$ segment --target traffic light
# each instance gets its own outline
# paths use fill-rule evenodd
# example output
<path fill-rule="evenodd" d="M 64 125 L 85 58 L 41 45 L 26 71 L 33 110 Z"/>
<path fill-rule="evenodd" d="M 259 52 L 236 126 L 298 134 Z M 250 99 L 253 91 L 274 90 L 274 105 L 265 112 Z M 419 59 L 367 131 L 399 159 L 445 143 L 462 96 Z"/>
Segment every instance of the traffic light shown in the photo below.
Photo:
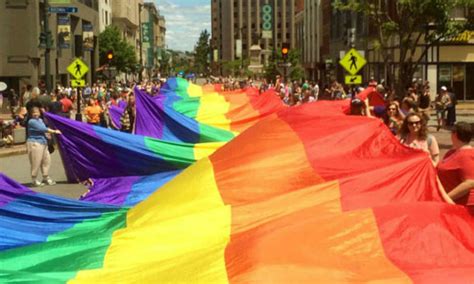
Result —
<path fill-rule="evenodd" d="M 46 33 L 42 32 L 41 32 L 39 36 L 39 48 L 46 48 L 46 43 L 47 37 Z"/>
<path fill-rule="evenodd" d="M 282 43 L 281 53 L 282 55 L 282 57 L 285 61 L 288 57 L 288 55 L 290 48 L 290 47 L 288 43 Z"/>
<path fill-rule="evenodd" d="M 109 63 L 111 62 L 114 56 L 113 52 L 114 51 L 111 50 L 107 51 L 106 56 L 106 57 Z"/>

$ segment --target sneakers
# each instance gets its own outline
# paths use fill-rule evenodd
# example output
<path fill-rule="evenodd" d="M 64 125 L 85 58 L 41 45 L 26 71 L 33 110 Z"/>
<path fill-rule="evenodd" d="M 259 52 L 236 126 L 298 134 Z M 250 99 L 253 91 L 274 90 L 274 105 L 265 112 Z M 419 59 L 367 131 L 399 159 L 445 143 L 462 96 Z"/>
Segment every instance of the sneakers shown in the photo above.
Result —
<path fill-rule="evenodd" d="M 44 183 L 39 181 L 35 179 L 34 181 L 33 179 L 32 186 L 35 187 L 40 187 L 44 186 Z"/>
<path fill-rule="evenodd" d="M 55 185 L 56 183 L 55 181 L 48 177 L 46 180 L 43 180 L 43 183 L 47 185 Z"/>

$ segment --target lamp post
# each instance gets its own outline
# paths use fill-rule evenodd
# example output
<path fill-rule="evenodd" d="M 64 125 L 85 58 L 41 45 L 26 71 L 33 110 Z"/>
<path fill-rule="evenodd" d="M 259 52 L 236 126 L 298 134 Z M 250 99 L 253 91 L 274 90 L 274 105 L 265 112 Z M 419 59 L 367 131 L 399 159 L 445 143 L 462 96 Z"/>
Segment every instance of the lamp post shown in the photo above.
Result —
<path fill-rule="evenodd" d="M 243 76 L 244 57 L 243 54 L 244 54 L 243 49 L 243 35 L 244 31 L 246 28 L 246 26 L 242 26 L 241 28 L 240 26 L 240 32 L 241 48 L 241 68 L 240 68 Z"/>
<path fill-rule="evenodd" d="M 51 83 L 50 72 L 51 74 L 50 65 L 50 51 L 52 47 L 52 37 L 51 32 L 49 29 L 49 2 L 48 0 L 44 0 L 43 7 L 44 8 L 43 13 L 43 26 L 46 37 L 45 54 L 44 52 L 45 58 L 45 78 L 46 90 L 48 94 L 49 94 L 52 88 Z"/>
<path fill-rule="evenodd" d="M 140 64 L 139 73 L 139 78 L 141 84 L 142 78 L 143 59 L 142 50 L 143 45 L 142 38 L 142 25 L 141 14 L 144 4 L 140 3 L 138 3 L 139 7 L 139 13 L 138 17 L 139 21 L 139 47 L 140 45 L 139 52 L 140 50 L 139 59 Z"/>

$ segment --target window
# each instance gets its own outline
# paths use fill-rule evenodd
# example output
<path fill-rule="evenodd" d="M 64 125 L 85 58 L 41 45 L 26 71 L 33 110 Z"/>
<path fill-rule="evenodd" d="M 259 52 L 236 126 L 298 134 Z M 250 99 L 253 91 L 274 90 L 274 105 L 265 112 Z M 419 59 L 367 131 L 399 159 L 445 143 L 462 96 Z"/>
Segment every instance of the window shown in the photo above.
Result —
<path fill-rule="evenodd" d="M 28 1 L 26 0 L 7 0 L 5 4 L 6 8 L 27 8 L 28 4 Z"/>
<path fill-rule="evenodd" d="M 456 18 L 465 18 L 467 14 L 466 11 L 465 7 L 457 7 L 453 9 L 450 14 L 451 14 L 451 17 Z"/>

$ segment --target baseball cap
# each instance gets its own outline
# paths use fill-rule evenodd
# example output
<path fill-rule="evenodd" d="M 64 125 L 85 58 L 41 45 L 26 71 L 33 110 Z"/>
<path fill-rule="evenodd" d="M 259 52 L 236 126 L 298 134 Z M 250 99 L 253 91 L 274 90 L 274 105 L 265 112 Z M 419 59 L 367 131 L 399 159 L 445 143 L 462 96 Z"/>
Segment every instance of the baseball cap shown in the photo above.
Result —
<path fill-rule="evenodd" d="M 446 86 L 442 86 L 441 89 L 441 90 L 446 91 L 447 91 L 447 87 Z"/>

